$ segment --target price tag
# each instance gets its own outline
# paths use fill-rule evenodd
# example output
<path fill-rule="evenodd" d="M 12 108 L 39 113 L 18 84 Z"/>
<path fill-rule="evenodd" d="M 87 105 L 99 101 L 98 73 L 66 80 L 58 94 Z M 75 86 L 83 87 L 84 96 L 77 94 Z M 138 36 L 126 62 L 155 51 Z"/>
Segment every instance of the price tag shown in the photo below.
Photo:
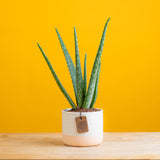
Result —
<path fill-rule="evenodd" d="M 86 116 L 82 116 L 74 118 L 76 119 L 76 124 L 78 134 L 79 133 L 84 133 L 89 131 L 88 127 L 87 118 Z"/>

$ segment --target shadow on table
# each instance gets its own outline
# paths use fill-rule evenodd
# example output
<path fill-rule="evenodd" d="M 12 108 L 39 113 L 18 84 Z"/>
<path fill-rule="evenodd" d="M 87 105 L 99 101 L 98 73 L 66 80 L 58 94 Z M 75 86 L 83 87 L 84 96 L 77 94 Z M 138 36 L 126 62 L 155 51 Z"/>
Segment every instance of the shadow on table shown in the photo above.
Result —
<path fill-rule="evenodd" d="M 46 138 L 40 139 L 33 141 L 28 141 L 28 143 L 32 143 L 33 145 L 46 146 L 64 146 L 64 144 L 62 140 L 63 139 L 59 137 L 55 138 L 54 137 L 52 138 Z"/>

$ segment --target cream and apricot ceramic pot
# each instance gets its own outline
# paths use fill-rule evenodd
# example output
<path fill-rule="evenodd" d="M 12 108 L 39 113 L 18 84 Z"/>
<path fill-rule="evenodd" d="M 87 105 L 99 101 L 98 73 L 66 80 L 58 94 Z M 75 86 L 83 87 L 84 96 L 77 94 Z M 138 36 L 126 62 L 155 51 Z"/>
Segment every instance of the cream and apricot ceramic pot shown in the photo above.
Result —
<path fill-rule="evenodd" d="M 76 126 L 76 122 L 75 118 L 80 116 L 80 112 L 69 112 L 67 111 L 71 109 L 64 109 L 66 110 L 62 110 L 62 135 L 64 144 L 72 146 L 91 146 L 100 144 L 103 140 L 103 110 L 101 109 L 98 110 L 100 111 L 92 112 L 81 112 L 81 116 L 86 116 L 87 118 L 88 128 L 88 132 L 82 133 L 78 133 L 77 130 Z"/>

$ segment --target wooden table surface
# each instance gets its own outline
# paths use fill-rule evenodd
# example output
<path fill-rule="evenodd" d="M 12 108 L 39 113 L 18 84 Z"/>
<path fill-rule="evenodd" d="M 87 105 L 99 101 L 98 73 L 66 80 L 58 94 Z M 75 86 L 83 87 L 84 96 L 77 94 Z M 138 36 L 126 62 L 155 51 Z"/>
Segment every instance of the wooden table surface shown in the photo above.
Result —
<path fill-rule="evenodd" d="M 9 134 L 4 133 L 0 133 L 0 159 L 108 159 L 160 159 L 160 132 L 131 132 L 125 133 L 127 132 L 115 133 L 111 132 L 109 133 L 104 133 L 104 140 L 102 144 L 98 146 L 90 147 L 71 147 L 63 145 L 62 139 L 61 137 L 61 133 L 7 133 Z"/>

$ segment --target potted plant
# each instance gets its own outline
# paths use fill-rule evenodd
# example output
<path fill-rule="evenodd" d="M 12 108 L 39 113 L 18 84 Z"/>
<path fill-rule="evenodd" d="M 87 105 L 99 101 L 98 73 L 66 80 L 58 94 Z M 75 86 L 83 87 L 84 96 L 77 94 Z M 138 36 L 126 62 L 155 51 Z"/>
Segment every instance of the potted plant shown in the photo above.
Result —
<path fill-rule="evenodd" d="M 59 33 L 57 29 L 56 30 L 60 44 L 62 48 L 68 67 L 71 77 L 75 94 L 76 104 L 75 104 L 62 85 L 55 72 L 52 66 L 47 57 L 38 43 L 37 44 L 44 58 L 47 63 L 52 74 L 60 89 L 70 104 L 72 108 L 68 109 L 62 110 L 62 135 L 64 144 L 74 146 L 91 146 L 100 144 L 103 140 L 103 109 L 93 108 L 96 101 L 98 88 L 99 79 L 101 63 L 101 56 L 103 48 L 107 27 L 110 17 L 106 23 L 103 32 L 102 36 L 96 57 L 94 63 L 89 83 L 87 90 L 87 76 L 86 65 L 87 55 L 85 55 L 84 64 L 84 74 L 82 78 L 81 64 L 80 61 L 78 45 L 76 30 L 74 26 L 75 51 L 75 66 Z"/>

